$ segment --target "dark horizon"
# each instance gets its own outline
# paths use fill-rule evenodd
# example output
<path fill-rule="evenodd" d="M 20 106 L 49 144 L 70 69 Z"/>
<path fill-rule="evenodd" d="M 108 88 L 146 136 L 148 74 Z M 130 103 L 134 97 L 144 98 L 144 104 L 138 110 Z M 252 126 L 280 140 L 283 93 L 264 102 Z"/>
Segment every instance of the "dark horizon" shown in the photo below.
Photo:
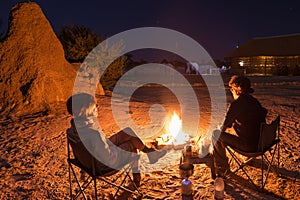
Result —
<path fill-rule="evenodd" d="M 132 1 L 128 2 L 120 1 L 111 1 L 99 2 L 94 0 L 80 1 L 61 1 L 55 0 L 49 1 L 33 0 L 39 4 L 54 30 L 57 33 L 63 25 L 83 25 L 95 31 L 100 35 L 109 37 L 126 30 L 142 27 L 162 27 L 172 29 L 180 32 L 189 36 L 195 40 L 206 49 L 213 59 L 218 59 L 223 60 L 224 56 L 236 48 L 237 45 L 242 44 L 256 37 L 267 37 L 300 33 L 300 3 L 297 1 L 280 2 L 264 1 L 251 1 L 233 2 L 229 3 L 221 1 L 200 2 L 198 1 L 188 1 L 183 3 L 180 1 L 162 1 L 154 0 L 150 2 Z M 14 0 L 0 3 L 0 18 L 3 22 L 0 32 L 5 32 L 7 29 L 7 22 L 10 9 L 14 4 L 21 1 Z"/>

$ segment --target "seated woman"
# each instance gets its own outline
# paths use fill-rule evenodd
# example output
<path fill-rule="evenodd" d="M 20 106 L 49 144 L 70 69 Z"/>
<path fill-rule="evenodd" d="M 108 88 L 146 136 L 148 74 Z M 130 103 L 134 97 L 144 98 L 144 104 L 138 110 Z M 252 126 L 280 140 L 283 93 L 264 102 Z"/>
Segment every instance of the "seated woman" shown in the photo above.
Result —
<path fill-rule="evenodd" d="M 214 158 L 216 171 L 219 176 L 223 176 L 229 169 L 228 159 L 226 156 L 225 146 L 231 146 L 246 152 L 253 152 L 257 151 L 259 141 L 260 131 L 260 126 L 262 122 L 265 122 L 265 118 L 267 114 L 267 110 L 263 107 L 257 99 L 250 94 L 255 91 L 251 87 L 251 82 L 247 77 L 243 76 L 238 76 L 234 75 L 236 76 L 232 76 L 229 82 L 230 90 L 232 94 L 234 101 L 230 105 L 221 129 L 221 134 L 219 131 L 215 131 L 214 134 L 215 145 L 214 146 Z M 236 134 L 236 135 L 226 132 L 227 128 L 231 128 L 232 126 Z"/>
<path fill-rule="evenodd" d="M 85 93 L 80 93 L 72 96 L 68 99 L 66 104 L 68 113 L 74 116 L 71 122 L 71 127 L 67 129 L 68 137 L 72 139 L 72 141 L 81 141 L 92 156 L 93 155 L 96 159 L 96 170 L 100 172 L 108 168 L 118 169 L 127 164 L 129 160 L 131 160 L 137 156 L 138 150 L 148 154 L 147 155 L 150 163 L 153 164 L 166 154 L 166 150 L 159 150 L 147 147 L 141 139 L 136 135 L 132 129 L 126 128 L 108 138 L 105 135 L 96 124 L 98 113 L 94 97 Z M 83 156 L 76 157 L 84 167 L 91 169 L 91 162 Z M 140 174 L 136 173 L 134 177 L 136 184 L 139 186 Z"/>

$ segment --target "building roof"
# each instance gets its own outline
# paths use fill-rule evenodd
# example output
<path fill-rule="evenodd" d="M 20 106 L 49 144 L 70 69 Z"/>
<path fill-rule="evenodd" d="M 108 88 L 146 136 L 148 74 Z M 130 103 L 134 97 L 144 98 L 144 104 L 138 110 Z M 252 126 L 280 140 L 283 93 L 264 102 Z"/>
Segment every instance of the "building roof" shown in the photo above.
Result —
<path fill-rule="evenodd" d="M 287 35 L 259 38 L 254 38 L 251 40 L 242 45 L 225 56 L 225 58 L 248 56 L 291 56 L 300 55 L 300 33 L 298 34 Z"/>

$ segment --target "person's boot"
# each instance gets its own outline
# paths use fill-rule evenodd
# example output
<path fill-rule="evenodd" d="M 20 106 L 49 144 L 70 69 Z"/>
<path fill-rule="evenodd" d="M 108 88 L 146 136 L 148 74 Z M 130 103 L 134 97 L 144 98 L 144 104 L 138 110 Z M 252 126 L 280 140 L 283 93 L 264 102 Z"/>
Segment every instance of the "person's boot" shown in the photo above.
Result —
<path fill-rule="evenodd" d="M 165 155 L 166 155 L 167 151 L 165 150 L 157 150 L 153 148 L 150 148 L 148 147 L 146 145 L 142 151 L 145 153 L 147 153 L 147 156 L 149 160 L 150 164 L 152 164 L 156 163 L 159 159 Z"/>
<path fill-rule="evenodd" d="M 135 183 L 136 187 L 139 187 L 140 185 L 141 178 L 141 174 L 139 173 L 133 173 L 133 182 Z"/>
<path fill-rule="evenodd" d="M 152 164 L 156 163 L 159 159 L 166 155 L 167 151 L 165 150 L 158 150 L 148 153 L 147 154 L 148 160 L 149 158 L 149 163 Z"/>

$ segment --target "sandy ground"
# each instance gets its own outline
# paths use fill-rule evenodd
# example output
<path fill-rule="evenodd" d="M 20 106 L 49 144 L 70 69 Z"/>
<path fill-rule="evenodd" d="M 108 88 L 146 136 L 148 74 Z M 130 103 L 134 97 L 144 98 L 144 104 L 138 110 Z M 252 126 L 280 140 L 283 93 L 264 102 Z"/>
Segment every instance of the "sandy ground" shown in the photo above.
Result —
<path fill-rule="evenodd" d="M 0 119 L 0 170 L 0 199 L 68 199 L 69 193 L 66 136 L 65 131 L 69 126 L 70 117 L 66 115 L 51 115 L 47 116 L 26 116 L 21 119 Z M 268 110 L 268 121 L 273 120 L 279 113 L 281 117 L 280 170 L 282 177 L 277 178 L 275 173 L 271 171 L 265 193 L 257 192 L 249 183 L 246 178 L 240 173 L 232 175 L 225 180 L 225 199 L 300 199 L 300 157 L 299 153 L 300 135 L 300 127 L 299 123 L 300 115 L 300 77 L 292 81 L 285 81 L 280 79 L 272 79 L 265 83 L 260 80 L 254 81 L 255 95 Z M 158 167 L 142 174 L 142 179 L 140 190 L 143 194 L 143 199 L 181 199 L 181 178 L 179 174 L 179 159 L 180 151 L 169 150 L 171 157 L 167 157 L 159 161 Z M 131 109 L 128 115 L 140 126 L 149 124 L 148 114 L 151 104 L 156 103 L 164 105 L 167 111 L 178 110 L 179 106 L 177 101 L 167 90 L 155 88 L 155 93 L 149 93 L 149 87 L 135 93 L 130 103 Z M 204 164 L 196 164 L 194 174 L 190 178 L 193 184 L 194 192 L 193 199 L 213 199 L 214 189 L 214 181 L 211 177 L 210 168 Z M 101 126 L 108 136 L 119 130 L 112 117 L 109 97 L 98 97 L 100 118 L 99 119 Z M 210 103 L 206 95 L 200 95 L 202 107 L 199 132 L 203 131 L 209 122 L 210 112 L 206 105 Z M 98 193 L 105 199 L 110 199 L 113 192 L 112 187 L 105 187 Z M 258 181 L 260 173 L 254 162 L 254 167 L 250 168 L 250 174 Z M 125 193 L 119 193 L 117 199 L 138 199 L 134 194 L 130 196 Z M 203 87 L 195 87 L 196 92 L 202 94 Z M 89 200 L 93 197 L 90 190 L 88 194 Z M 143 138 L 149 138 L 146 134 Z M 228 96 L 228 100 L 232 99 Z"/>

